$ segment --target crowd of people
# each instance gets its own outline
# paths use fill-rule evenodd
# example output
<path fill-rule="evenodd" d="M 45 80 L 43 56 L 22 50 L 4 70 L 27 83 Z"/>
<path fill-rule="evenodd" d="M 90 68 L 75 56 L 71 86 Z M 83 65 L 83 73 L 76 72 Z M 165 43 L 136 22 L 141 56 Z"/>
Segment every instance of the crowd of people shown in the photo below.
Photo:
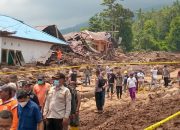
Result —
<path fill-rule="evenodd" d="M 78 73 L 76 69 L 72 68 L 67 76 L 60 72 L 54 75 L 50 81 L 46 81 L 43 75 L 38 75 L 36 82 L 31 81 L 27 80 L 18 80 L 4 84 L 0 84 L 0 130 L 69 130 L 78 130 L 80 125 L 79 120 L 79 112 L 81 101 L 81 97 L 80 93 L 77 89 L 77 78 Z M 117 99 L 121 99 L 123 93 L 127 93 L 127 90 L 129 90 L 129 94 L 133 103 L 136 99 L 136 92 L 140 89 L 144 89 L 145 74 L 143 71 L 133 72 L 123 71 L 119 70 L 115 73 L 111 67 L 107 66 L 104 72 L 101 66 L 97 66 L 96 70 L 95 91 L 95 99 L 97 110 L 99 114 L 103 113 L 103 108 L 105 104 L 106 95 L 112 101 L 115 92 Z M 84 85 L 86 86 L 91 84 L 91 80 L 92 72 L 88 65 L 84 71 Z M 167 87 L 170 79 L 170 73 L 165 65 L 162 73 L 162 77 L 164 80 L 164 86 Z M 151 86 L 157 86 L 157 77 L 158 71 L 155 66 L 151 71 L 152 77 Z M 180 70 L 177 77 L 180 85 Z"/>
<path fill-rule="evenodd" d="M 35 84 L 31 81 L 22 80 L 15 82 L 11 82 L 7 84 L 2 84 L 0 87 L 0 120 L 3 120 L 0 124 L 0 130 L 58 130 L 66 130 L 70 129 L 74 130 L 78 129 L 79 123 L 79 117 L 80 99 L 81 99 L 79 91 L 76 90 L 76 85 L 77 78 L 74 69 L 67 78 L 63 73 L 58 73 L 52 77 L 52 80 L 48 82 L 45 79 L 44 75 L 39 75 Z M 7 123 L 2 123 L 3 121 L 7 121 Z"/>
<path fill-rule="evenodd" d="M 132 102 L 134 102 L 136 99 L 136 93 L 140 91 L 138 90 L 144 90 L 145 88 L 145 72 L 144 72 L 141 70 L 130 72 L 127 71 L 121 72 L 121 70 L 120 70 L 115 73 L 114 74 L 113 69 L 108 66 L 107 65 L 105 71 L 100 67 L 102 66 L 97 66 L 96 72 L 97 80 L 96 78 L 95 96 L 97 111 L 98 113 L 102 113 L 105 102 L 105 95 L 112 100 L 113 98 L 114 93 L 116 93 L 117 97 L 117 99 L 121 99 L 123 93 L 130 96 Z M 155 66 L 150 70 L 151 74 L 151 81 L 149 85 L 149 89 L 154 88 L 156 88 L 160 86 L 160 84 L 158 81 L 158 68 Z M 164 81 L 164 85 L 166 89 L 168 87 L 170 82 L 171 82 L 170 75 L 170 73 L 166 65 L 165 65 L 161 73 L 162 73 L 162 78 Z M 177 77 L 178 82 L 180 88 L 180 72 L 179 70 Z M 130 92 L 128 93 L 127 94 L 127 89 Z"/>

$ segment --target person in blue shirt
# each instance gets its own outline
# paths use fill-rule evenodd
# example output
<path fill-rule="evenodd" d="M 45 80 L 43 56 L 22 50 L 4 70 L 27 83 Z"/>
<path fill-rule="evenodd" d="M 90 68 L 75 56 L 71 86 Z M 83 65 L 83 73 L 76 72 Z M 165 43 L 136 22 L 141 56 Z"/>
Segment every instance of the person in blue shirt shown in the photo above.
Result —
<path fill-rule="evenodd" d="M 19 119 L 18 130 L 43 130 L 43 126 L 42 115 L 39 108 L 37 104 L 30 100 L 26 91 L 22 90 L 21 90 L 17 92 L 18 106 L 18 117 Z"/>

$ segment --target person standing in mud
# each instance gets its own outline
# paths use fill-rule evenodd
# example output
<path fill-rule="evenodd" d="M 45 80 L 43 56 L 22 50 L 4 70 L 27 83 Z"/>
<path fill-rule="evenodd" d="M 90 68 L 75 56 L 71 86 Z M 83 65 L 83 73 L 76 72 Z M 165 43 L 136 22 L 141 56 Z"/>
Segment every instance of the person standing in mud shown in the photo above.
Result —
<path fill-rule="evenodd" d="M 137 82 L 136 83 L 136 92 L 140 91 L 139 90 L 139 86 L 137 73 L 136 71 L 134 74 L 134 78 L 135 77 Z"/>
<path fill-rule="evenodd" d="M 151 80 L 151 88 L 153 84 L 156 88 L 157 84 L 157 75 L 158 71 L 156 67 L 153 67 L 153 69 L 151 69 L 151 75 L 152 73 Z"/>
<path fill-rule="evenodd" d="M 106 74 L 108 79 L 108 75 L 110 74 L 110 67 L 108 66 L 106 66 Z"/>
<path fill-rule="evenodd" d="M 162 77 L 164 80 L 164 86 L 167 87 L 168 87 L 170 76 L 170 74 L 168 70 L 166 64 L 163 69 L 162 76 Z"/>
<path fill-rule="evenodd" d="M 62 59 L 62 53 L 60 49 L 58 48 L 56 51 L 57 59 L 57 63 L 60 64 Z"/>
<path fill-rule="evenodd" d="M 103 89 L 105 86 L 105 80 L 104 82 L 103 78 L 98 70 L 97 69 L 96 74 L 97 78 L 96 79 L 95 94 L 95 96 L 96 106 L 98 111 L 97 112 L 101 114 L 102 113 L 103 113 L 104 100 L 103 99 Z"/>
<path fill-rule="evenodd" d="M 113 72 L 113 68 L 112 70 L 111 68 L 110 73 L 108 76 L 108 90 L 107 88 L 108 98 L 109 96 L 109 91 L 111 91 L 111 100 L 114 92 L 114 88 L 116 84 L 116 77 L 114 73 Z"/>
<path fill-rule="evenodd" d="M 75 68 L 72 68 L 71 72 L 69 74 L 69 83 L 73 81 L 76 82 L 77 82 L 77 72 Z"/>
<path fill-rule="evenodd" d="M 90 85 L 91 78 L 90 80 L 91 73 L 91 69 L 89 67 L 88 65 L 84 71 L 85 79 L 85 83 L 86 87 L 88 82 L 89 84 Z"/>
<path fill-rule="evenodd" d="M 128 73 L 127 71 L 124 71 L 123 82 L 123 88 L 124 86 L 123 90 L 124 88 L 124 93 L 126 93 L 127 87 L 127 79 L 129 78 Z"/>
<path fill-rule="evenodd" d="M 138 81 L 139 89 L 142 89 L 144 86 L 144 78 L 145 76 L 142 70 L 141 71 L 137 73 Z"/>
<path fill-rule="evenodd" d="M 81 96 L 79 91 L 77 90 L 76 89 L 77 85 L 76 82 L 72 81 L 68 86 L 69 91 L 70 89 L 71 97 L 71 111 L 69 119 L 70 117 L 70 130 L 79 130 L 79 112 L 81 101 Z"/>
<path fill-rule="evenodd" d="M 102 89 L 103 95 L 103 107 L 105 103 L 105 98 L 107 85 L 107 77 L 105 76 L 105 72 L 101 72 L 100 74 L 102 77 L 102 82 L 104 82 L 104 85 Z"/>
<path fill-rule="evenodd" d="M 116 87 L 117 99 L 121 99 L 122 93 L 122 87 L 123 79 L 120 71 L 119 71 L 116 76 Z"/>
<path fill-rule="evenodd" d="M 127 83 L 129 90 L 130 96 L 132 101 L 135 101 L 136 95 L 136 84 L 137 80 L 136 79 L 133 75 L 133 73 L 131 73 L 129 79 L 128 77 Z"/>
<path fill-rule="evenodd" d="M 179 85 L 180 88 L 180 70 L 179 69 L 177 76 L 177 78 Z"/>

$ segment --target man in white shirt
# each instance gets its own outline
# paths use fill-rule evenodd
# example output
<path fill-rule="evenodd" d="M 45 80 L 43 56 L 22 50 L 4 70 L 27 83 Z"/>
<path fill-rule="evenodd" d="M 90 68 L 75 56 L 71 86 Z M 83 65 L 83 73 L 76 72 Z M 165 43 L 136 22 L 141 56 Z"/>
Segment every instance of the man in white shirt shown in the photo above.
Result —
<path fill-rule="evenodd" d="M 141 71 L 137 73 L 138 81 L 138 85 L 139 89 L 143 87 L 144 85 L 144 76 L 145 76 L 143 72 Z"/>
<path fill-rule="evenodd" d="M 151 87 L 153 84 L 156 88 L 157 84 L 157 73 L 158 71 L 156 67 L 155 66 L 152 70 L 151 68 L 151 75 L 152 75 L 151 79 L 152 77 L 151 82 Z"/>
<path fill-rule="evenodd" d="M 65 80 L 65 75 L 61 73 L 59 73 L 53 77 L 54 83 L 54 87 L 53 87 L 49 90 L 45 105 L 44 110 L 44 111 L 43 115 L 46 120 L 46 126 L 47 130 L 62 130 L 68 126 L 68 121 L 71 110 L 71 95 L 70 90 L 66 87 L 64 86 Z"/>
<path fill-rule="evenodd" d="M 131 72 L 129 79 L 128 77 L 127 83 L 129 90 L 130 96 L 133 102 L 134 100 L 135 102 L 136 94 L 136 84 L 137 80 L 136 79 Z"/>

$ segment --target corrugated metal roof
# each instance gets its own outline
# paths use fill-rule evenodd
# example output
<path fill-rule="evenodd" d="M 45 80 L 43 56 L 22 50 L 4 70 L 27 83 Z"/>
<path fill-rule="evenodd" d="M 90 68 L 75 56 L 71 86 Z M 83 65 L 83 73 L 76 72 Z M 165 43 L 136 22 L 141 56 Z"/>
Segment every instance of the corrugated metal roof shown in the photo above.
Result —
<path fill-rule="evenodd" d="M 15 32 L 15 33 L 10 36 L 12 36 L 22 38 L 33 40 L 48 42 L 58 44 L 64 44 L 66 45 L 67 43 L 59 39 L 52 36 L 41 31 L 37 30 L 34 28 L 24 23 L 23 22 L 5 15 L 0 15 L 0 31 Z"/>

